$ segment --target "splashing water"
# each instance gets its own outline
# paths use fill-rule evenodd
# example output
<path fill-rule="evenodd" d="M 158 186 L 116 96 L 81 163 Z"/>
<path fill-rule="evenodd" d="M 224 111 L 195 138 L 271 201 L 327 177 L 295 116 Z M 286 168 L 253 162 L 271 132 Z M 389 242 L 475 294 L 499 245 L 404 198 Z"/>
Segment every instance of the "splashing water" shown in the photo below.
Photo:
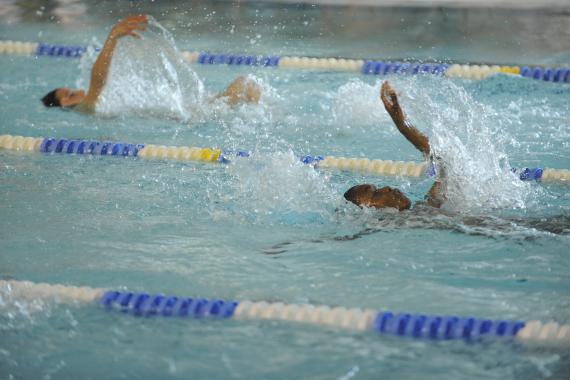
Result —
<path fill-rule="evenodd" d="M 141 34 L 141 39 L 125 37 L 120 39 L 114 54 L 107 83 L 97 104 L 97 112 L 106 115 L 142 114 L 156 117 L 171 118 L 187 121 L 192 113 L 197 111 L 204 98 L 204 87 L 197 75 L 183 60 L 174 43 L 172 36 L 150 16 L 147 30 Z M 81 66 L 83 71 L 83 78 L 88 76 L 92 64 L 83 62 Z M 96 55 L 92 53 L 86 60 L 93 61 Z"/>
<path fill-rule="evenodd" d="M 399 96 L 402 106 L 410 121 L 424 133 L 430 136 L 430 143 L 433 150 L 444 161 L 448 179 L 446 208 L 456 211 L 468 211 L 473 212 L 494 209 L 505 209 L 509 208 L 524 209 L 540 196 L 545 195 L 544 190 L 520 180 L 512 171 L 504 146 L 514 139 L 505 131 L 511 122 L 507 117 L 496 112 L 492 107 L 483 105 L 474 100 L 464 88 L 444 78 L 410 78 L 390 78 Z M 358 80 L 353 80 L 339 88 L 334 107 L 335 120 L 343 122 L 347 115 L 357 118 L 357 123 L 374 124 L 393 123 L 379 102 L 378 94 L 383 79 L 371 85 Z M 395 128 L 381 128 L 382 133 L 390 134 L 397 133 Z"/>
<path fill-rule="evenodd" d="M 333 113 L 333 122 L 341 125 L 345 125 L 358 124 L 378 124 L 379 121 L 386 119 L 387 115 L 379 99 L 379 82 L 375 85 L 370 85 L 365 83 L 358 79 L 353 79 L 339 88 L 334 96 Z"/>
<path fill-rule="evenodd" d="M 540 191 L 521 181 L 512 172 L 502 145 L 511 137 L 501 128 L 502 118 L 490 107 L 478 103 L 461 87 L 449 80 L 422 78 L 422 81 L 428 81 L 429 91 L 417 84 L 418 78 L 394 79 L 396 89 L 402 92 L 402 103 L 412 122 L 426 132 L 431 127 L 431 144 L 434 150 L 445 162 L 448 179 L 446 207 L 456 210 L 485 210 L 497 208 L 526 208 L 529 200 Z M 139 114 L 178 119 L 184 121 L 208 118 L 219 122 L 236 142 L 227 141 L 231 144 L 249 140 L 252 134 L 258 139 L 264 136 L 271 140 L 267 125 L 272 123 L 274 115 L 263 107 L 255 109 L 240 108 L 232 111 L 220 101 L 209 102 L 202 82 L 182 59 L 169 33 L 153 19 L 149 17 L 149 26 L 140 39 L 128 38 L 121 39 L 114 57 L 108 82 L 97 105 L 98 112 L 109 115 Z M 334 97 L 332 124 L 347 123 L 356 116 L 358 124 L 371 124 L 388 119 L 378 101 L 380 80 L 373 86 L 358 80 L 351 80 L 339 88 Z M 263 173 L 249 173 L 253 179 L 246 179 L 247 175 L 238 175 L 242 184 L 255 179 L 255 184 L 245 185 L 258 192 L 253 194 L 258 210 L 270 210 L 277 203 L 292 202 L 290 206 L 295 211 L 297 196 L 291 189 L 301 183 L 276 173 L 293 173 L 289 170 L 278 169 L 270 161 L 264 163 Z M 264 191 L 279 188 L 277 198 L 263 198 Z M 257 80 L 267 94 L 272 88 L 261 80 Z M 83 69 L 90 66 L 82 62 Z M 284 183 L 276 183 L 280 178 Z"/>
<path fill-rule="evenodd" d="M 274 103 L 280 99 L 273 88 L 265 81 L 253 75 L 247 75 L 248 80 L 256 82 L 261 89 L 260 105 L 244 104 L 232 108 L 213 94 L 208 93 L 199 77 L 182 58 L 181 54 L 177 49 L 172 35 L 153 18 L 149 16 L 147 30 L 140 33 L 141 39 L 127 37 L 121 38 L 114 53 L 108 80 L 97 104 L 97 112 L 102 115 L 115 116 L 123 115 L 173 119 L 184 122 L 197 122 L 214 121 L 227 125 L 239 127 L 249 120 L 262 122 L 271 117 L 270 107 L 264 107 L 265 102 Z M 90 48 L 79 63 L 82 75 L 76 86 L 82 88 L 87 87 L 92 66 L 99 53 Z"/>
<path fill-rule="evenodd" d="M 421 130 L 431 126 L 430 143 L 435 154 L 441 157 L 446 169 L 448 178 L 446 207 L 458 211 L 467 210 L 471 211 L 510 208 L 525 209 L 540 190 L 520 180 L 512 171 L 507 155 L 504 151 L 504 144 L 512 138 L 502 127 L 504 123 L 500 116 L 492 107 L 483 105 L 477 102 L 461 87 L 448 80 L 438 79 L 438 83 L 433 83 L 429 92 L 419 89 L 411 83 L 404 87 L 405 93 L 403 97 L 404 109 L 408 110 L 405 103 L 409 104 L 411 119 Z"/>
<path fill-rule="evenodd" d="M 254 154 L 250 158 L 234 160 L 226 169 L 232 180 L 225 180 L 217 185 L 226 187 L 223 191 L 219 188 L 212 192 L 215 198 L 211 205 L 217 204 L 217 198 L 222 197 L 224 202 L 223 209 L 232 209 L 240 216 L 258 222 L 273 222 L 289 224 L 308 224 L 323 222 L 334 218 L 334 207 L 340 198 L 329 183 L 329 178 L 315 170 L 312 166 L 301 163 L 298 157 L 290 152 L 278 152 L 271 155 L 261 157 Z M 219 177 L 212 178 L 212 182 L 220 182 Z M 228 181 L 231 188 L 227 188 Z"/>

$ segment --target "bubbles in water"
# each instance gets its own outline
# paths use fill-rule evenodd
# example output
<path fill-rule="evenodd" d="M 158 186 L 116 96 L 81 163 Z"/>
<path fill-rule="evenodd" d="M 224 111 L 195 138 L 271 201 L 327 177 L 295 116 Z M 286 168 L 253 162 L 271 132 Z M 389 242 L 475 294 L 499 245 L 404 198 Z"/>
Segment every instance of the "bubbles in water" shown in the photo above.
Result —
<path fill-rule="evenodd" d="M 139 114 L 187 120 L 204 98 L 204 86 L 196 74 L 183 60 L 174 43 L 170 34 L 150 16 L 147 30 L 141 34 L 141 39 L 126 37 L 120 39 L 113 56 L 109 76 L 105 87 L 97 104 L 97 113 L 109 115 Z M 91 70 L 91 62 L 81 64 L 83 71 Z"/>
<path fill-rule="evenodd" d="M 50 311 L 49 304 L 40 299 L 27 299 L 13 293 L 12 289 L 8 285 L 4 285 L 0 290 L 0 310 L 2 313 L 4 321 L 2 323 L 7 324 L 11 324 L 24 323 L 34 322 L 35 316 L 38 315 L 49 315 Z"/>
<path fill-rule="evenodd" d="M 275 89 L 271 87 L 267 81 L 259 77 L 250 74 L 245 77 L 247 81 L 252 81 L 260 88 L 261 96 L 259 104 L 251 103 L 243 103 L 230 107 L 223 98 L 214 96 L 202 105 L 201 116 L 204 120 L 211 120 L 220 123 L 223 128 L 230 127 L 232 131 L 236 131 L 238 135 L 255 133 L 258 125 L 268 125 L 274 122 L 274 110 L 281 99 Z"/>
<path fill-rule="evenodd" d="M 315 170 L 312 166 L 303 164 L 292 152 L 277 152 L 270 155 L 253 155 L 246 159 L 235 159 L 227 168 L 230 179 L 221 180 L 217 177 L 211 181 L 216 184 L 216 189 L 213 193 L 212 205 L 222 200 L 224 209 L 232 209 L 235 214 L 255 221 L 294 224 L 321 223 L 331 218 L 334 214 L 333 206 L 338 202 L 339 197 L 329 184 L 329 180 L 327 176 Z"/>
<path fill-rule="evenodd" d="M 437 78 L 437 83 L 433 82 L 429 90 L 412 85 L 402 86 L 405 90 L 402 102 L 405 110 L 411 110 L 412 122 L 427 134 L 427 128 L 431 128 L 430 141 L 434 154 L 442 158 L 448 176 L 447 191 L 448 201 L 445 206 L 458 211 L 465 210 L 487 210 L 497 208 L 525 208 L 539 190 L 534 190 L 530 184 L 519 180 L 515 174 L 511 172 L 511 165 L 504 150 L 504 144 L 512 139 L 508 132 L 504 127 L 500 116 L 491 106 L 485 106 L 475 101 L 466 90 L 450 81 Z"/>
<path fill-rule="evenodd" d="M 465 89 L 444 78 L 407 77 L 390 79 L 399 96 L 402 106 L 408 117 L 409 121 L 430 137 L 430 143 L 435 154 L 443 159 L 448 177 L 447 195 L 449 200 L 444 207 L 458 211 L 467 210 L 471 211 L 512 208 L 526 208 L 540 196 L 544 195 L 543 190 L 522 181 L 512 172 L 509 158 L 505 152 L 505 145 L 512 145 L 513 138 L 508 131 L 512 122 L 507 115 L 500 114 L 491 107 L 475 101 Z M 372 85 L 357 80 L 351 80 L 339 88 L 334 99 L 333 114 L 335 123 L 353 125 L 381 125 L 392 122 L 379 100 L 379 89 L 383 79 Z M 396 127 L 378 129 L 380 133 L 398 134 Z"/>
<path fill-rule="evenodd" d="M 333 112 L 333 122 L 343 125 L 360 124 L 376 124 L 380 121 L 386 118 L 387 115 L 379 100 L 379 82 L 374 85 L 367 84 L 358 79 L 353 79 L 340 87 L 334 95 Z"/>

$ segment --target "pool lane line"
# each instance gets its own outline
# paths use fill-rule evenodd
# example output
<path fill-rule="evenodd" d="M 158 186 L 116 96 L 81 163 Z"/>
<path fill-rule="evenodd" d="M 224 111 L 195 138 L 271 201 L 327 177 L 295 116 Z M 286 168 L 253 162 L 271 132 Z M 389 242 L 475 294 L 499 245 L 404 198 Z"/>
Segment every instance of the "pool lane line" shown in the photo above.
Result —
<path fill-rule="evenodd" d="M 224 150 L 216 148 L 184 147 L 144 144 L 136 144 L 121 142 L 57 138 L 29 137 L 6 135 L 0 135 L 0 149 L 48 153 L 49 154 L 96 155 L 107 156 L 138 157 L 145 159 L 158 159 L 184 161 L 227 163 L 237 157 L 249 157 L 251 153 L 244 150 Z M 336 169 L 380 175 L 419 177 L 424 175 L 433 176 L 433 169 L 426 163 L 420 163 L 383 160 L 372 160 L 365 158 L 348 158 L 342 157 L 305 155 L 298 158 L 302 163 L 322 169 Z M 518 168 L 513 170 L 521 180 L 532 180 L 570 184 L 570 170 L 562 169 Z"/>
<path fill-rule="evenodd" d="M 482 318 L 408 313 L 396 313 L 369 309 L 334 307 L 323 305 L 301 304 L 289 304 L 277 302 L 240 301 L 172 296 L 109 289 L 46 284 L 15 280 L 0 280 L 0 298 L 4 298 L 4 305 L 10 301 L 49 301 L 62 304 L 97 304 L 106 311 L 116 311 L 142 317 L 227 319 L 246 320 L 276 320 L 358 331 L 408 338 L 430 340 L 464 340 L 470 342 L 492 339 L 499 340 L 515 340 L 531 346 L 546 347 L 570 347 L 570 325 L 561 325 L 555 322 L 543 323 L 539 321 L 495 320 Z"/>
<path fill-rule="evenodd" d="M 192 64 L 211 65 L 277 67 L 295 69 L 310 69 L 358 72 L 367 75 L 410 75 L 427 74 L 478 80 L 499 73 L 514 75 L 532 79 L 558 83 L 570 83 L 570 66 L 549 67 L 542 65 L 513 65 L 428 63 L 424 62 L 377 60 L 308 57 L 235 54 L 215 54 L 207 52 L 194 52 L 186 51 L 181 53 L 183 59 Z M 9 54 L 76 58 L 82 56 L 87 50 L 86 46 L 63 45 L 41 43 L 10 41 L 0 41 L 0 53 Z"/>

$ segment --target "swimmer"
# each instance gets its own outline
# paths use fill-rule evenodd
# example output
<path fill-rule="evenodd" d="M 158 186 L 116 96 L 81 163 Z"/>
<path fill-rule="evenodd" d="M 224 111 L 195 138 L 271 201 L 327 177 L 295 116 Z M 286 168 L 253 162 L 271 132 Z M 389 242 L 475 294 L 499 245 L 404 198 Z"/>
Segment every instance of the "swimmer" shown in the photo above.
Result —
<path fill-rule="evenodd" d="M 425 229 L 448 230 L 475 236 L 487 236 L 493 238 L 500 236 L 516 238 L 521 237 L 526 240 L 537 238 L 543 233 L 566 236 L 570 235 L 570 213 L 529 218 L 467 215 L 439 210 L 446 200 L 445 193 L 447 178 L 444 166 L 440 159 L 431 149 L 428 138 L 406 120 L 405 115 L 400 106 L 395 92 L 388 82 L 384 82 L 381 89 L 380 96 L 385 107 L 399 131 L 428 159 L 434 160 L 438 166 L 438 178 L 426 195 L 426 202 L 417 202 L 412 212 L 381 213 L 376 222 L 367 221 L 367 228 L 354 234 L 339 236 L 326 234 L 313 239 L 285 241 L 261 250 L 264 255 L 278 255 L 294 249 L 296 244 L 321 243 L 329 241 L 347 242 L 380 232 L 393 230 L 419 228 Z M 361 207 L 370 207 L 378 209 L 392 208 L 401 211 L 412 208 L 412 202 L 399 190 L 388 186 L 380 188 L 370 184 L 361 184 L 350 188 L 344 195 L 345 199 Z"/>
<path fill-rule="evenodd" d="M 394 123 L 402 135 L 416 147 L 423 155 L 425 159 L 435 160 L 438 164 L 438 178 L 426 195 L 426 203 L 430 206 L 436 208 L 440 208 L 445 201 L 446 176 L 444 168 L 439 161 L 438 157 L 433 157 L 428 138 L 406 120 L 405 115 L 399 104 L 396 93 L 386 80 L 382 86 L 380 92 L 380 96 L 386 110 L 390 115 Z M 362 184 L 351 187 L 344 195 L 345 199 L 359 206 L 373 207 L 378 209 L 389 208 L 393 208 L 400 211 L 411 208 L 412 202 L 400 190 L 387 186 L 380 188 L 370 184 Z"/>
<path fill-rule="evenodd" d="M 88 113 L 93 113 L 99 98 L 105 86 L 108 76 L 112 58 L 119 39 L 126 36 L 141 38 L 137 31 L 145 31 L 148 23 L 146 15 L 128 16 L 119 21 L 112 29 L 92 68 L 90 84 L 88 91 L 63 87 L 53 90 L 44 96 L 41 100 L 46 107 L 60 107 Z M 253 81 L 243 77 L 238 77 L 227 89 L 216 97 L 225 100 L 228 105 L 234 106 L 240 103 L 258 103 L 261 95 L 260 87 Z"/>

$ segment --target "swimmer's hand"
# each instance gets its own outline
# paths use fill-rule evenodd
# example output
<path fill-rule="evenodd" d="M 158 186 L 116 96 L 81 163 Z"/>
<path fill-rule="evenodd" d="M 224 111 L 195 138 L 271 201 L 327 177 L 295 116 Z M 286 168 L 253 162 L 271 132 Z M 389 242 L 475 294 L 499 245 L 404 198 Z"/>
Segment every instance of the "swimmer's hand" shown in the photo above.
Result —
<path fill-rule="evenodd" d="M 405 116 L 399 104 L 396 92 L 391 86 L 387 80 L 382 85 L 380 93 L 380 96 L 386 110 L 390 115 L 396 125 L 405 123 Z"/>
<path fill-rule="evenodd" d="M 148 19 L 146 15 L 137 15 L 135 16 L 129 16 L 117 22 L 109 34 L 109 38 L 113 38 L 117 39 L 128 35 L 136 38 L 140 38 L 140 35 L 136 31 L 145 31 L 148 24 Z"/>

